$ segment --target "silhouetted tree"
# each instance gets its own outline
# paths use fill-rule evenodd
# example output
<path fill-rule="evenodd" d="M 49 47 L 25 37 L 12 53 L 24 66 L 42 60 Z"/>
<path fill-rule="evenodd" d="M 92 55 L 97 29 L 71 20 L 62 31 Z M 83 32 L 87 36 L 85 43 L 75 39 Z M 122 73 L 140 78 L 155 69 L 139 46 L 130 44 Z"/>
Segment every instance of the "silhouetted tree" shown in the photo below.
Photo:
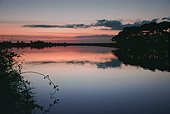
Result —
<path fill-rule="evenodd" d="M 31 91 L 31 87 L 29 86 L 29 82 L 24 80 L 22 76 L 20 74 L 21 70 L 20 72 L 21 67 L 20 66 L 14 58 L 20 57 L 19 56 L 19 55 L 10 50 L 6 49 L 0 49 L 0 92 L 0 114 L 31 114 L 34 109 L 37 108 L 42 110 L 43 108 L 37 104 L 35 100 L 34 99 L 33 94 Z"/>
<path fill-rule="evenodd" d="M 153 22 L 154 23 L 145 24 L 139 27 L 126 27 L 117 35 L 112 38 L 112 41 L 115 41 L 119 46 L 122 45 L 126 46 L 133 45 L 161 45 L 168 46 L 170 33 L 170 22 L 163 22 L 159 23 Z"/>

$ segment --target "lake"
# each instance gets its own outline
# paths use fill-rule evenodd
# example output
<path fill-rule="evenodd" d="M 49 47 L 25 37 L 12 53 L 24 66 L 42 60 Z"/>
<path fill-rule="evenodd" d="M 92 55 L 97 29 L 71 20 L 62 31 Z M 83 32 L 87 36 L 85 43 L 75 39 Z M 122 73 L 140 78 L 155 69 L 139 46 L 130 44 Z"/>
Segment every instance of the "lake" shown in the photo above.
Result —
<path fill-rule="evenodd" d="M 27 48 L 16 50 L 22 55 L 22 59 L 24 59 L 23 72 L 28 72 L 23 74 L 24 78 L 31 82 L 31 87 L 33 87 L 33 92 L 36 100 L 38 104 L 44 107 L 45 112 L 34 110 L 33 113 L 63 114 L 170 114 L 170 75 L 169 68 L 164 65 L 164 63 L 169 65 L 167 59 L 156 59 L 160 57 L 154 56 L 155 59 L 149 58 L 153 60 L 151 64 L 146 60 L 144 60 L 148 58 L 142 58 L 138 56 L 127 55 L 124 51 L 120 52 L 126 54 L 120 56 L 116 48 L 104 47 L 87 47 L 59 47 L 39 49 L 33 49 Z M 36 72 L 41 73 L 45 75 L 49 75 L 49 79 L 35 73 L 30 72 Z M 60 91 L 56 91 L 56 90 L 51 83 L 57 84 Z M 163 62 L 159 64 L 158 60 Z M 146 57 L 145 54 L 141 56 Z M 166 67 L 161 67 L 161 65 Z"/>

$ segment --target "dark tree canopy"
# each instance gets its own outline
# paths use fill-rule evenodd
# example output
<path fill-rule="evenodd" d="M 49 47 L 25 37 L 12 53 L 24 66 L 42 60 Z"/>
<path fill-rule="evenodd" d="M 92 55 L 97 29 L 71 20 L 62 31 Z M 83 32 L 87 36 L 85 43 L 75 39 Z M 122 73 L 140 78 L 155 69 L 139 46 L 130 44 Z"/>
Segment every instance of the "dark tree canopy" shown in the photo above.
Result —
<path fill-rule="evenodd" d="M 170 22 L 163 22 L 159 23 L 153 22 L 154 23 L 145 24 L 141 26 L 137 27 L 126 27 L 122 30 L 124 31 L 119 32 L 119 34 L 112 38 L 112 41 L 114 41 L 120 45 L 138 45 L 142 44 L 143 45 L 150 44 L 152 45 L 157 44 L 155 45 L 159 44 L 161 45 L 168 44 L 169 40 L 170 32 Z"/>

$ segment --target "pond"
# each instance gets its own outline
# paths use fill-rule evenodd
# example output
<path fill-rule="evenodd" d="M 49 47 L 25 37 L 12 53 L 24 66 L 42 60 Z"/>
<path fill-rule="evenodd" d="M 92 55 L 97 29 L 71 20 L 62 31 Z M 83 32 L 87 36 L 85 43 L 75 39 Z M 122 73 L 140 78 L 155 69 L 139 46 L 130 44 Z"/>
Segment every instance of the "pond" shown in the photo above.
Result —
<path fill-rule="evenodd" d="M 26 48 L 17 50 L 21 54 L 24 61 L 23 67 L 22 71 L 28 73 L 22 74 L 24 78 L 30 81 L 31 85 L 34 89 L 32 90 L 38 104 L 44 107 L 46 111 L 42 113 L 54 114 L 138 114 L 149 114 L 170 114 L 170 76 L 168 59 L 169 58 L 165 56 L 163 60 L 161 56 L 156 56 L 163 53 L 155 53 L 158 55 L 154 55 L 151 53 L 156 51 L 150 51 L 149 55 L 141 53 L 139 55 L 130 53 L 128 48 L 129 55 L 124 51 L 118 52 L 116 48 L 106 47 L 86 47 L 86 46 L 72 47 L 58 47 L 39 49 L 34 49 Z M 44 77 L 38 74 L 30 72 L 37 72 L 41 73 L 45 75 L 49 75 L 49 79 L 44 79 Z M 50 80 L 55 84 L 59 86 L 59 91 L 56 90 L 50 82 Z M 41 113 L 43 112 L 38 110 L 34 110 L 33 113 Z M 142 50 L 138 50 L 138 52 Z"/>

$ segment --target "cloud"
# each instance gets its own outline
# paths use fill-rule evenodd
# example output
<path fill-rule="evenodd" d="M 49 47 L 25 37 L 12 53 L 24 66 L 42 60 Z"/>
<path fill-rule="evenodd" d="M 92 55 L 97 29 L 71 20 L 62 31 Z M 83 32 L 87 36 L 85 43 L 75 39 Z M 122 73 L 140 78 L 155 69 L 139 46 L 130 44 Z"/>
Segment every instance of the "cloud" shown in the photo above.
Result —
<path fill-rule="evenodd" d="M 103 29 L 103 28 L 100 30 L 121 30 L 125 27 L 137 26 L 141 26 L 141 25 L 150 23 L 154 22 L 158 22 L 159 19 L 157 17 L 156 19 L 150 20 L 137 21 L 131 24 L 124 24 L 119 20 L 107 20 L 105 19 L 101 20 L 97 20 L 97 23 L 93 26 L 95 26 L 108 27 Z"/>
<path fill-rule="evenodd" d="M 24 25 L 23 27 L 36 28 L 52 28 L 57 27 L 59 26 L 53 25 Z"/>
<path fill-rule="evenodd" d="M 47 25 L 43 24 L 37 25 L 25 25 L 22 27 L 37 28 L 75 28 L 73 29 L 82 28 L 99 27 L 107 27 L 111 29 L 112 30 L 119 30 L 123 28 L 123 23 L 122 25 L 121 21 L 115 20 L 107 20 L 103 19 L 101 20 L 97 20 L 97 22 L 92 24 L 87 25 L 85 24 L 73 24 L 59 25 Z"/>
<path fill-rule="evenodd" d="M 79 28 L 86 28 L 91 27 L 89 25 L 81 24 L 73 24 L 59 25 L 45 25 L 41 24 L 43 25 L 25 25 L 22 27 L 36 28 L 76 28 L 74 29 Z"/>
<path fill-rule="evenodd" d="M 90 35 L 80 36 L 76 36 L 76 38 L 112 38 L 113 36 L 114 35 L 102 34 L 100 35 Z"/>
<path fill-rule="evenodd" d="M 102 30 L 121 30 L 125 27 L 137 26 L 141 26 L 141 25 L 150 23 L 154 22 L 158 22 L 160 20 L 157 18 L 152 20 L 147 20 L 137 21 L 131 24 L 123 24 L 121 20 L 107 20 L 105 19 L 97 20 L 96 23 L 88 24 L 74 24 L 58 25 L 43 25 L 45 24 L 37 25 L 25 25 L 22 27 L 37 28 L 71 28 L 75 29 L 79 28 L 83 28 L 86 29 L 84 28 L 97 27 L 106 27 L 104 28 L 99 29 Z M 166 17 L 161 20 L 170 19 L 170 17 Z"/>
<path fill-rule="evenodd" d="M 139 21 L 135 22 L 134 23 L 129 25 L 130 24 L 124 25 L 127 26 L 142 26 L 140 25 L 148 24 L 154 22 L 158 22 L 159 19 L 157 18 L 150 21 L 148 20 Z"/>
<path fill-rule="evenodd" d="M 57 27 L 64 28 L 89 28 L 90 26 L 91 25 L 79 24 L 65 24 L 67 25 L 59 26 Z"/>
<path fill-rule="evenodd" d="M 108 27 L 112 29 L 113 30 L 118 30 L 122 29 L 123 25 L 121 21 L 117 20 L 109 20 L 104 19 L 100 20 L 97 20 L 97 23 L 93 25 L 95 26 Z"/>
<path fill-rule="evenodd" d="M 170 17 L 166 17 L 162 18 L 162 20 L 166 20 L 170 21 Z"/>

